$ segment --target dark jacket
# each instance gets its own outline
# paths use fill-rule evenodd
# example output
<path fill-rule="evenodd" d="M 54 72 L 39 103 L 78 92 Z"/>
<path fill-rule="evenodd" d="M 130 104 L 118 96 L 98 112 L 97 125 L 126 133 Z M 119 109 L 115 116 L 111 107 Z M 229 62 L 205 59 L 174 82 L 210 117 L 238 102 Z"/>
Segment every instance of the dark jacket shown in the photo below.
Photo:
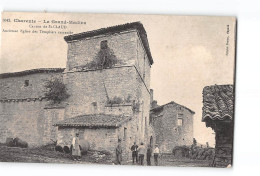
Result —
<path fill-rule="evenodd" d="M 137 152 L 138 150 L 138 145 L 133 145 L 131 148 L 132 153 L 133 152 Z"/>

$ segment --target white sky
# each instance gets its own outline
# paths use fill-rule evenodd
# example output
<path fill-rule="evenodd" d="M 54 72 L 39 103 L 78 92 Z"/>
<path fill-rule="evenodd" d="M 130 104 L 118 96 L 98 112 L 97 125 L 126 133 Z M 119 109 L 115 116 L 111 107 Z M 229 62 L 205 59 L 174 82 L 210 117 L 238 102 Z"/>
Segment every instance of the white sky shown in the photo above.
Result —
<path fill-rule="evenodd" d="M 69 25 L 65 31 L 71 31 L 77 33 L 130 22 L 139 21 L 143 24 L 147 32 L 150 47 L 154 62 L 151 68 L 151 88 L 154 89 L 154 97 L 160 105 L 173 101 L 186 106 L 195 111 L 194 120 L 194 135 L 198 142 L 204 144 L 208 141 L 212 146 L 214 143 L 214 137 L 213 132 L 210 128 L 206 128 L 205 124 L 201 122 L 202 110 L 202 91 L 205 86 L 217 84 L 233 84 L 234 56 L 234 27 L 235 23 L 234 18 L 223 17 L 169 16 L 130 15 L 74 14 L 68 14 L 34 13 L 33 15 L 28 13 L 3 13 L 3 18 L 17 19 L 58 20 L 63 20 L 86 21 L 87 25 Z M 67 45 L 63 39 L 64 35 L 58 34 L 38 34 L 4 33 L 2 32 L 0 69 L 0 73 L 20 71 L 37 68 L 43 68 L 66 67 Z M 33 30 L 28 27 L 29 23 L 2 23 L 2 29 L 22 29 Z M 226 44 L 227 36 L 229 36 L 229 55 L 226 57 Z M 230 35 L 226 34 L 227 29 L 226 25 L 230 25 Z"/>

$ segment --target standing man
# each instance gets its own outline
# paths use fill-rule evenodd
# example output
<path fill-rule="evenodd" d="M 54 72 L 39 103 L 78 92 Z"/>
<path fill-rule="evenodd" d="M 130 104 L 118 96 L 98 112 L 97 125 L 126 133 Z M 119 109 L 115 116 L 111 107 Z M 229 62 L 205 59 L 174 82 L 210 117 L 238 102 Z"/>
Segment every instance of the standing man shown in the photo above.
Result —
<path fill-rule="evenodd" d="M 133 146 L 132 144 L 131 150 L 132 152 L 133 165 L 135 161 L 135 159 L 137 164 L 138 162 L 138 144 L 137 146 L 135 141 Z"/>
<path fill-rule="evenodd" d="M 143 163 L 144 157 L 146 150 L 142 141 L 141 144 L 138 150 L 139 156 L 139 161 L 140 165 L 141 165 L 145 164 Z"/>
<path fill-rule="evenodd" d="M 154 154 L 154 161 L 156 166 L 158 166 L 158 161 L 159 151 L 158 144 L 155 145 Z"/>
<path fill-rule="evenodd" d="M 151 166 L 151 162 L 152 148 L 150 144 L 149 143 L 147 150 L 147 156 L 146 154 L 147 158 L 147 165 L 150 166 Z"/>
<path fill-rule="evenodd" d="M 122 161 L 122 150 L 121 143 L 121 139 L 118 139 L 118 146 L 116 148 L 116 160 L 117 164 L 121 165 Z"/>
<path fill-rule="evenodd" d="M 72 143 L 72 156 L 73 160 L 80 160 L 81 154 L 79 143 L 79 133 L 76 133 L 76 136 L 73 138 Z"/>

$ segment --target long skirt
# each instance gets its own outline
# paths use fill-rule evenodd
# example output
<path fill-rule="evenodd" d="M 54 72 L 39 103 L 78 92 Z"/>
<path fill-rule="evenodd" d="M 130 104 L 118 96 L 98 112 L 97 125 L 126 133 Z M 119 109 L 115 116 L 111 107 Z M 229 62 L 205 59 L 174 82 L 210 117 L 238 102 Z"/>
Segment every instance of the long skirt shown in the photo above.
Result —
<path fill-rule="evenodd" d="M 81 147 L 77 146 L 74 148 L 76 149 L 72 148 L 72 156 L 81 156 L 81 153 L 80 148 Z"/>

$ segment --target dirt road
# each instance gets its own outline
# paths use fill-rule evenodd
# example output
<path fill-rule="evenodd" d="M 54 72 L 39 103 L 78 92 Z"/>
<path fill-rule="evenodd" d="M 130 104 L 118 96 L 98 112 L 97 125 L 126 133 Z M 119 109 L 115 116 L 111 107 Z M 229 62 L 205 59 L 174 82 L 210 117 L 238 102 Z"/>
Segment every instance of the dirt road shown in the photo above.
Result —
<path fill-rule="evenodd" d="M 75 163 L 82 164 L 107 164 L 112 165 L 114 160 L 112 155 L 105 154 L 95 151 L 91 151 L 86 154 L 82 156 L 81 161 L 73 161 L 70 155 L 54 151 L 55 150 L 50 148 L 48 149 L 44 148 L 28 149 L 24 149 L 13 147 L 0 146 L 0 162 L 17 162 L 40 163 L 64 163 L 71 164 Z M 176 166 L 183 167 L 187 166 L 188 167 L 208 167 L 211 161 L 203 160 L 194 160 L 187 158 L 176 158 L 172 155 L 164 155 L 159 158 L 159 166 Z M 132 161 L 123 161 L 123 165 L 132 165 Z M 154 165 L 153 157 L 151 160 L 152 165 Z M 144 165 L 146 165 L 146 159 L 145 157 Z M 138 165 L 137 163 L 133 165 Z"/>

